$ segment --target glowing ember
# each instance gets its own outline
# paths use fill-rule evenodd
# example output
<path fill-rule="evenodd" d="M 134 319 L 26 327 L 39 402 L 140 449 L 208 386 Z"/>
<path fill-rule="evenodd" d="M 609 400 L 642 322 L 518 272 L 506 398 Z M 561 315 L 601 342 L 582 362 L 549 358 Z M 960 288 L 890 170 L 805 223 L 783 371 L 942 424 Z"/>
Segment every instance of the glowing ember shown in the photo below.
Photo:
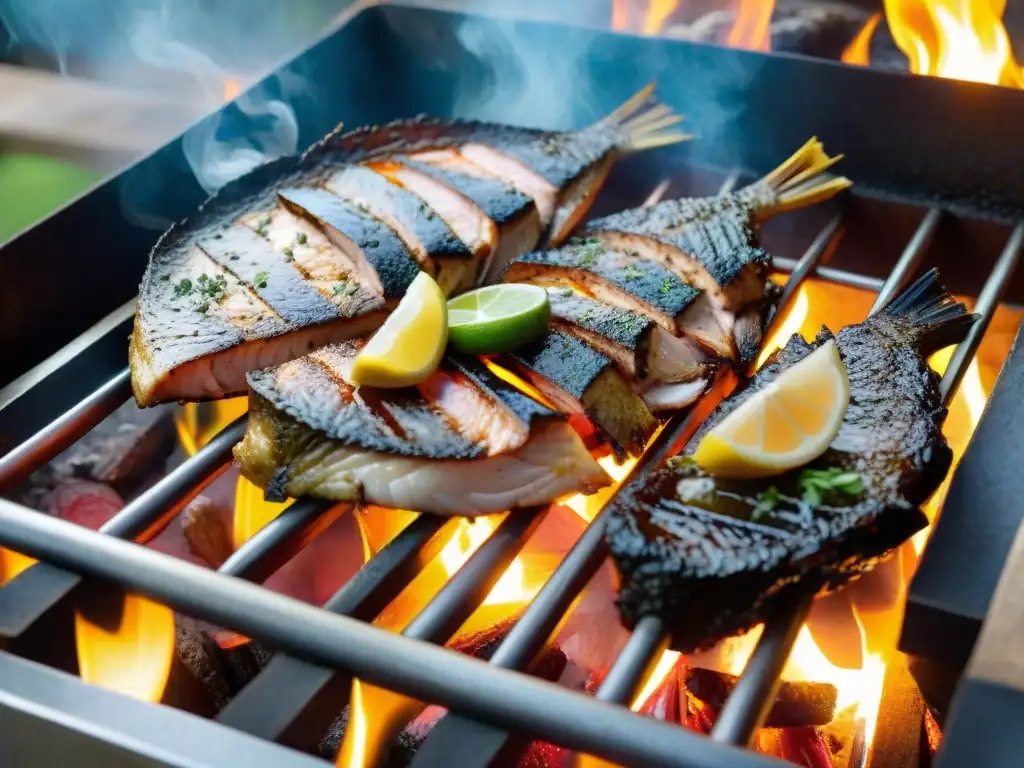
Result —
<path fill-rule="evenodd" d="M 176 636 L 173 610 L 136 595 L 125 595 L 120 623 L 112 632 L 98 625 L 81 613 L 75 612 L 75 632 L 80 673 L 83 680 L 145 701 L 159 702 L 167 683 L 175 651 Z"/>
<path fill-rule="evenodd" d="M 862 66 L 868 65 L 870 61 L 870 46 L 871 40 L 882 18 L 882 13 L 875 13 L 869 19 L 854 39 L 843 53 L 841 59 L 844 63 Z"/>
<path fill-rule="evenodd" d="M 753 50 L 766 51 L 771 51 L 770 26 L 775 4 L 774 0 L 735 0 L 735 7 L 736 19 L 726 39 L 727 44 L 733 47 L 745 48 Z"/>
<path fill-rule="evenodd" d="M 784 319 L 766 342 L 757 361 L 757 367 L 762 366 L 773 352 L 785 345 L 791 336 L 801 331 L 807 319 L 809 307 L 809 302 L 806 283 L 801 286 Z"/>
<path fill-rule="evenodd" d="M 1014 57 L 1008 34 L 1002 20 L 1006 4 L 1005 0 L 885 0 L 885 9 L 890 29 L 897 44 L 910 60 L 911 72 L 955 79 L 1024 88 L 1021 66 Z"/>

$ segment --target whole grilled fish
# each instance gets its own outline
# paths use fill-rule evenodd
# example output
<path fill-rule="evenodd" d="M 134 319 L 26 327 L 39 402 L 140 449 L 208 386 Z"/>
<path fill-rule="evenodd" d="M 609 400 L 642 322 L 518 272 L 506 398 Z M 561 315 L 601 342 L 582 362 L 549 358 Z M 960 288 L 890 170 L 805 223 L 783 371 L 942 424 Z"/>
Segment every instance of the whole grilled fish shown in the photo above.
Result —
<path fill-rule="evenodd" d="M 564 416 L 534 401 L 501 380 L 476 357 L 448 356 L 439 370 L 418 387 L 396 390 L 359 389 L 349 382 L 351 364 L 362 344 L 361 340 L 331 345 L 297 360 L 250 374 L 249 417 L 246 435 L 233 452 L 244 476 L 264 488 L 268 500 L 307 496 L 339 500 L 362 500 L 379 505 L 439 514 L 473 516 L 546 503 L 571 493 L 592 492 L 611 482 Z"/>
<path fill-rule="evenodd" d="M 420 118 L 347 133 L 334 132 L 298 158 L 281 158 L 224 187 L 194 217 L 172 227 L 155 246 L 141 284 L 130 353 L 133 391 L 140 406 L 170 400 L 203 400 L 245 392 L 245 372 L 286 362 L 329 342 L 360 336 L 375 330 L 421 269 L 430 272 L 448 292 L 467 289 L 520 253 L 543 243 L 560 243 L 588 209 L 614 160 L 622 154 L 681 141 L 688 137 L 672 128 L 682 119 L 654 101 L 649 86 L 601 121 L 579 132 L 554 132 L 481 123 Z"/>
<path fill-rule="evenodd" d="M 623 582 L 618 603 L 623 621 L 628 627 L 650 614 L 662 617 L 676 649 L 686 652 L 710 645 L 768 619 L 799 591 L 830 591 L 870 568 L 927 523 L 919 507 L 937 487 L 948 470 L 952 454 L 940 430 L 945 414 L 936 374 L 927 366 L 927 356 L 964 338 L 975 319 L 945 291 L 933 270 L 918 279 L 878 314 L 835 335 L 824 329 L 811 344 L 796 335 L 740 390 L 722 403 L 697 433 L 681 456 L 653 474 L 642 488 L 626 492 L 610 509 L 604 534 Z M 849 378 L 850 400 L 840 431 L 825 453 L 805 468 L 754 481 L 712 478 L 688 459 L 703 435 L 777 376 L 834 337 Z M 843 477 L 843 489 L 830 487 L 829 478 Z"/>

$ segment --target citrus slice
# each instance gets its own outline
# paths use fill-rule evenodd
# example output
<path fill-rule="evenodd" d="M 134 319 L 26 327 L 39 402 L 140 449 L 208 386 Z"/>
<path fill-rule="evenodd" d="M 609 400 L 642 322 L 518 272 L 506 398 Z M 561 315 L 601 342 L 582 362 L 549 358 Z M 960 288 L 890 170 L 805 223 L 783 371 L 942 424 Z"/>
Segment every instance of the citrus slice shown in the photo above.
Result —
<path fill-rule="evenodd" d="M 513 283 L 507 283 L 485 287 L 465 293 L 448 301 L 449 339 L 455 348 L 463 352 L 478 354 L 495 354 L 512 350 L 541 336 L 548 328 L 550 317 L 550 304 L 546 290 L 538 286 Z"/>
<path fill-rule="evenodd" d="M 823 454 L 838 432 L 849 403 L 849 382 L 834 340 L 830 340 L 801 361 L 779 375 L 776 380 L 751 396 L 703 437 L 694 454 L 695 461 L 710 474 L 723 477 L 761 477 L 774 475 L 803 465 Z"/>
<path fill-rule="evenodd" d="M 448 332 L 446 298 L 437 283 L 425 272 L 420 272 L 412 282 L 406 294 L 380 328 L 355 358 L 351 372 L 352 382 L 359 385 L 387 388 L 412 386 L 425 380 L 437 369 L 445 350 Z"/>

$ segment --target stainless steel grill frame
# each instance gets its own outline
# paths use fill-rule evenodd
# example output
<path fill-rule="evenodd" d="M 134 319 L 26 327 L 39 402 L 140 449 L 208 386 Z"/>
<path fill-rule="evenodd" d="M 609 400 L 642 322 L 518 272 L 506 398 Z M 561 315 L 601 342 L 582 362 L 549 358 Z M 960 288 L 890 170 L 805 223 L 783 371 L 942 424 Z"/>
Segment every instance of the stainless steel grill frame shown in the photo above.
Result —
<path fill-rule="evenodd" d="M 16 653 L 0 653 L 0 753 L 44 763 L 55 754 L 58 733 L 87 766 L 115 756 L 125 765 L 190 767 L 232 764 L 302 766 L 322 763 L 280 744 L 307 748 L 337 714 L 352 676 L 450 709 L 413 760 L 416 767 L 459 765 L 482 767 L 524 738 L 539 738 L 632 766 L 767 766 L 781 763 L 743 749 L 764 719 L 812 595 L 796 599 L 786 615 L 769 624 L 709 738 L 635 714 L 625 708 L 668 640 L 657 619 L 640 621 L 595 698 L 572 692 L 524 674 L 572 603 L 606 558 L 600 513 L 527 608 L 488 664 L 439 648 L 483 600 L 543 517 L 544 509 L 519 510 L 509 515 L 400 637 L 367 624 L 437 553 L 444 542 L 444 520 L 421 515 L 320 609 L 274 594 L 257 586 L 346 508 L 319 501 L 300 500 L 244 545 L 215 573 L 131 544 L 147 542 L 188 502 L 228 466 L 231 448 L 246 428 L 244 417 L 126 507 L 97 533 L 0 499 L 0 544 L 41 560 L 0 590 L 0 646 Z M 157 599 L 183 613 L 238 631 L 281 651 L 269 666 L 218 715 L 219 725 L 166 707 L 137 704 L 15 655 L 33 628 L 76 604 L 85 590 L 101 582 Z M 843 233 L 842 214 L 830 219 L 799 260 L 776 259 L 778 269 L 790 273 L 777 316 L 781 316 L 802 282 L 810 276 L 876 291 L 876 311 L 925 266 L 936 227 L 953 213 L 932 207 L 884 282 L 824 264 Z M 0 491 L 10 487 L 86 433 L 130 397 L 124 370 L 0 460 Z M 952 398 L 1019 261 L 1024 242 L 1024 222 L 1013 229 L 977 300 L 978 323 L 954 354 L 941 384 L 946 403 Z M 638 485 L 690 436 L 731 382 L 721 381 L 713 395 L 687 413 L 671 418 L 620 487 Z"/>

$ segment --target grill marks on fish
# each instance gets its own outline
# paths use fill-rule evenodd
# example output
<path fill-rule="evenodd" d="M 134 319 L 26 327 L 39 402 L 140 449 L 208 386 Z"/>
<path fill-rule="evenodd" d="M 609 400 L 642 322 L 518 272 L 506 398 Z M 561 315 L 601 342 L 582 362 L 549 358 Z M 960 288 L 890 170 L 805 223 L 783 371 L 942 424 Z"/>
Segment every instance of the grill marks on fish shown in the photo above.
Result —
<path fill-rule="evenodd" d="M 541 233 L 568 211 L 581 216 L 614 156 L 687 139 L 671 127 L 680 120 L 654 101 L 649 87 L 597 124 L 571 135 L 480 123 L 420 118 L 348 132 L 336 130 L 300 157 L 275 160 L 226 185 L 190 219 L 172 227 L 154 248 L 142 285 L 130 356 L 137 402 L 144 406 L 169 399 L 207 399 L 244 392 L 244 374 L 247 367 L 275 365 L 325 343 L 374 331 L 420 269 L 430 272 L 448 294 L 474 286 L 489 268 L 499 271 L 512 256 L 536 246 Z M 186 312 L 170 287 L 204 274 L 215 281 L 205 312 Z M 227 235 L 239 248 L 220 243 Z M 208 256 L 195 250 L 201 243 Z"/>
<path fill-rule="evenodd" d="M 564 494 L 601 487 L 609 481 L 562 416 L 503 383 L 477 358 L 451 357 L 432 377 L 416 388 L 388 391 L 353 387 L 347 377 L 361 342 L 329 346 L 292 362 L 250 374 L 250 423 L 244 440 L 234 451 L 244 475 L 265 488 L 269 499 L 308 495 L 340 500 L 363 499 L 376 503 L 445 514 L 481 514 L 548 501 Z M 551 454 L 550 439 L 564 452 Z"/>
<path fill-rule="evenodd" d="M 819 504 L 805 500 L 800 469 L 757 481 L 713 478 L 684 461 L 655 472 L 645 487 L 625 494 L 611 509 L 605 535 L 622 578 L 619 605 L 623 620 L 630 627 L 644 615 L 662 616 L 677 648 L 683 652 L 710 645 L 772 617 L 797 590 L 830 591 L 870 568 L 928 522 L 919 508 L 941 482 L 951 463 L 951 453 L 940 431 L 945 414 L 935 373 L 926 365 L 929 354 L 964 339 L 974 320 L 929 272 L 909 287 L 880 313 L 861 324 L 845 328 L 834 336 L 850 380 L 850 403 L 836 439 L 809 468 L 857 473 L 863 488 L 859 494 L 823 493 Z M 744 388 L 723 402 L 693 438 L 686 450 L 691 453 L 705 433 L 756 393 L 833 336 L 825 330 L 810 344 L 795 335 Z M 774 487 L 772 504 L 763 503 L 768 487 Z"/>
<path fill-rule="evenodd" d="M 536 342 L 514 352 L 509 357 L 513 368 L 521 372 L 530 384 L 565 411 L 585 415 L 610 439 L 619 456 L 640 453 L 657 423 L 644 403 L 609 358 L 574 337 L 555 329 Z"/>

